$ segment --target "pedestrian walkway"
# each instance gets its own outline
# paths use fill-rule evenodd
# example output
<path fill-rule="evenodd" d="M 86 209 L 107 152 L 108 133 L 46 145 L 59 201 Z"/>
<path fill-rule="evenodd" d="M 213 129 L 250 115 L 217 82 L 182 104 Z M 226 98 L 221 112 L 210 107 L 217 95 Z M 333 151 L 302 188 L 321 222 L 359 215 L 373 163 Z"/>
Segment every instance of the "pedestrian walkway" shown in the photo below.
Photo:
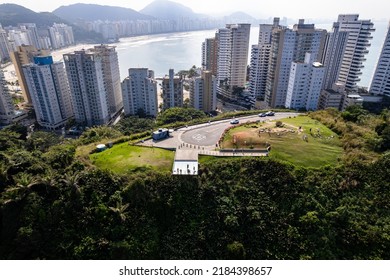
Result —
<path fill-rule="evenodd" d="M 198 175 L 198 150 L 196 150 L 187 146 L 183 143 L 176 148 L 176 149 L 174 162 L 172 172 L 173 175 Z"/>
<path fill-rule="evenodd" d="M 221 157 L 253 157 L 268 156 L 268 153 L 263 151 L 251 151 L 253 152 L 243 151 L 237 150 L 236 152 L 232 152 L 214 151 L 205 150 L 203 151 L 199 151 L 199 154 L 202 155 L 207 155 Z"/>
<path fill-rule="evenodd" d="M 215 150 L 216 146 L 203 146 L 190 144 L 180 141 L 180 136 L 181 132 L 175 131 L 171 137 L 160 141 L 156 141 L 150 140 L 145 141 L 140 145 L 152 147 L 158 147 L 167 149 L 171 149 L 175 150 L 175 154 L 174 163 L 172 169 L 172 175 L 179 175 L 194 176 L 198 175 L 198 159 L 199 155 L 205 155 L 219 157 L 253 157 L 268 156 L 268 152 L 261 150 L 239 150 L 241 149 L 233 150 Z"/>
<path fill-rule="evenodd" d="M 204 147 L 193 145 L 185 144 L 183 143 L 176 148 L 175 157 L 172 172 L 173 175 L 198 175 L 198 159 L 199 155 L 204 155 L 220 157 L 251 157 L 268 156 L 268 152 L 264 151 L 258 151 L 254 150 L 252 151 L 244 150 L 230 151 L 224 152 L 226 151 L 213 150 L 214 146 Z"/>

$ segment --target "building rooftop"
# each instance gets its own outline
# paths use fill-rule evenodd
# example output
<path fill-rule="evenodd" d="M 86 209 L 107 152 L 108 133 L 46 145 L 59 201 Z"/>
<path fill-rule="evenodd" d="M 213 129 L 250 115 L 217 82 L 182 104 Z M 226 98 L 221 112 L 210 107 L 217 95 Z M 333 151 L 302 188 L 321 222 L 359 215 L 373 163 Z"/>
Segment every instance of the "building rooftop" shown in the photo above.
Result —
<path fill-rule="evenodd" d="M 318 68 L 323 67 L 323 64 L 319 62 L 313 62 L 312 66 L 313 64 L 313 68 L 314 67 Z"/>
<path fill-rule="evenodd" d="M 356 94 L 348 94 L 347 97 L 350 98 L 357 99 L 361 98 L 361 96 Z"/>

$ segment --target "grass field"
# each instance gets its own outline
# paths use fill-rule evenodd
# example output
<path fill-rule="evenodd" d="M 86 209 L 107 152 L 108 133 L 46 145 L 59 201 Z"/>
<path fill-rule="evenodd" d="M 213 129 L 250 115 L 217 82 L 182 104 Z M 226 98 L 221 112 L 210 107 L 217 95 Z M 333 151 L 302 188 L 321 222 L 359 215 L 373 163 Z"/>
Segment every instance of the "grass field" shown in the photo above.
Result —
<path fill-rule="evenodd" d="M 279 120 L 284 124 L 282 128 L 276 128 L 276 122 L 261 123 L 242 126 L 231 129 L 225 137 L 221 147 L 226 148 L 263 148 L 271 144 L 270 157 L 289 162 L 299 166 L 312 167 L 318 167 L 329 164 L 331 165 L 336 164 L 343 151 L 339 140 L 336 134 L 326 127 L 317 121 L 305 116 L 298 116 L 294 118 L 288 118 Z"/>
<path fill-rule="evenodd" d="M 151 169 L 162 171 L 171 171 L 174 158 L 174 152 L 163 149 L 134 146 L 130 145 L 126 142 L 121 144 L 114 145 L 113 147 L 102 152 L 90 155 L 90 159 L 93 164 L 102 169 L 107 169 L 119 174 L 124 174 L 137 171 L 145 171 Z"/>

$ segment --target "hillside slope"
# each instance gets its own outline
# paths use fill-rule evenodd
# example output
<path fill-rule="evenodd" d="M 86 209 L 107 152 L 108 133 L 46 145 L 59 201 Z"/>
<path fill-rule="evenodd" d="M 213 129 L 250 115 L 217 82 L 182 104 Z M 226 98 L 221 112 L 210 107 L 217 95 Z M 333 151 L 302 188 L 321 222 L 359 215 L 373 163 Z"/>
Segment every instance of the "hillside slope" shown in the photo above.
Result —
<path fill-rule="evenodd" d="M 92 4 L 83 4 L 79 3 L 66 6 L 62 6 L 53 11 L 54 14 L 60 17 L 65 19 L 70 22 L 75 22 L 78 20 L 94 21 L 97 20 L 109 20 L 113 21 L 120 20 L 145 20 L 153 18 L 142 14 L 132 9 L 112 6 L 107 6 Z"/>

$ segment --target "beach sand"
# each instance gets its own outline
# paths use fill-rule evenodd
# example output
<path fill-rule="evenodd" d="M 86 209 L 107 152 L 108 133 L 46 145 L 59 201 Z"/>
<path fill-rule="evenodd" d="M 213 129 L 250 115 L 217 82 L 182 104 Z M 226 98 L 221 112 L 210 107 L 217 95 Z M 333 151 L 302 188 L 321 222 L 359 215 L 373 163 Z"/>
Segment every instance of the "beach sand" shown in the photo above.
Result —
<path fill-rule="evenodd" d="M 53 51 L 51 54 L 53 58 L 53 61 L 63 61 L 63 54 L 69 53 L 78 50 L 87 49 L 91 48 L 97 44 L 77 44 L 79 45 L 72 46 L 62 49 Z M 17 81 L 17 77 L 15 71 L 14 65 L 12 63 L 0 69 L 3 70 L 4 76 L 6 81 L 13 82 Z"/>

